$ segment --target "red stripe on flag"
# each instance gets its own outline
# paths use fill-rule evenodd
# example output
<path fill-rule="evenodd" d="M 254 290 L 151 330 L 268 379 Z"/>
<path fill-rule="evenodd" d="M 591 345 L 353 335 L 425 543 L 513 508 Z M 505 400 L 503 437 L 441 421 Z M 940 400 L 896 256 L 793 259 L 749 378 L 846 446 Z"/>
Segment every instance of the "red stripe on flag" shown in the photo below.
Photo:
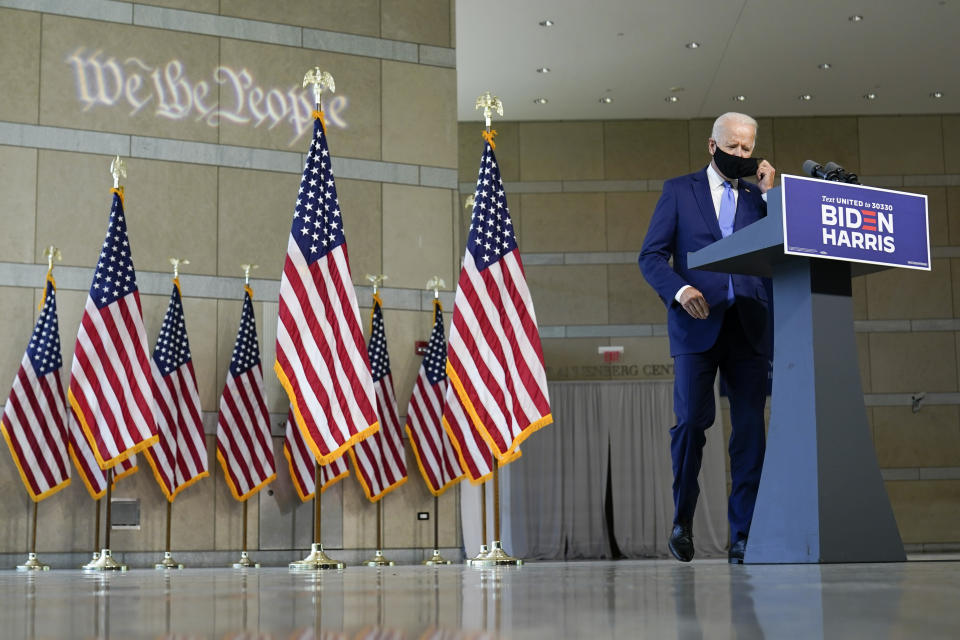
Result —
<path fill-rule="evenodd" d="M 21 474 L 27 473 L 31 478 L 29 487 L 34 497 L 47 493 L 49 489 L 55 487 L 65 478 L 69 478 L 69 472 L 54 455 L 55 468 L 48 465 L 44 451 L 62 440 L 59 433 L 60 429 L 59 416 L 50 416 L 54 421 L 54 425 L 49 425 L 34 388 L 24 367 L 33 367 L 26 358 L 17 375 L 19 385 L 15 385 L 8 400 L 8 412 L 12 407 L 15 417 L 15 431 L 21 434 L 21 438 L 14 438 L 12 446 L 16 446 L 18 451 L 15 462 L 20 466 L 22 461 L 26 460 L 24 448 L 29 449 L 30 456 L 35 462 L 29 467 L 21 468 Z M 41 391 L 49 384 L 48 380 L 43 379 L 36 381 Z M 53 373 L 47 377 L 57 375 Z"/>
<path fill-rule="evenodd" d="M 439 496 L 450 486 L 456 483 L 464 476 L 464 471 L 456 458 L 456 454 L 442 425 L 443 399 L 442 395 L 447 385 L 443 380 L 434 385 L 430 384 L 422 364 L 408 407 L 406 426 L 418 465 L 429 490 L 435 495 Z"/>
<path fill-rule="evenodd" d="M 324 434 L 328 434 L 331 441 L 337 443 L 343 441 L 341 427 L 334 430 L 332 426 L 341 422 L 337 415 L 343 415 L 348 406 L 345 401 L 345 395 L 341 387 L 339 375 L 333 375 L 332 368 L 344 360 L 333 358 L 329 341 L 335 338 L 331 328 L 318 334 L 315 330 L 304 335 L 300 330 L 301 325 L 295 319 L 281 297 L 280 320 L 294 345 L 314 344 L 319 353 L 321 362 L 316 364 L 328 371 L 329 387 L 333 392 L 332 396 L 311 361 L 299 360 L 305 375 L 288 378 L 294 392 L 293 403 L 299 411 L 294 413 L 300 417 L 297 421 L 305 438 L 318 460 L 324 463 L 342 455 L 342 443 L 335 450 L 328 446 Z M 306 303 L 300 305 L 299 309 L 306 321 L 304 328 L 313 328 L 321 324 L 319 317 L 314 315 L 306 289 L 309 285 L 301 280 L 298 271 L 292 261 L 288 260 L 284 269 L 297 300 Z M 293 370 L 289 357 L 298 357 L 298 353 L 289 355 L 282 349 L 278 340 L 278 362 L 284 372 Z M 308 410 L 305 391 L 311 393 L 317 400 L 323 413 L 318 415 Z M 331 304 L 326 304 L 325 326 L 330 327 Z M 337 409 L 336 415 L 333 409 L 335 401 Z"/>
<path fill-rule="evenodd" d="M 350 272 L 346 241 L 342 234 L 342 220 L 322 126 L 317 119 L 293 217 L 280 289 L 275 371 L 288 396 L 296 424 L 315 457 L 322 463 L 331 462 L 378 429 L 376 401 Z M 319 258 L 309 263 L 294 234 L 297 229 L 302 233 L 312 233 L 315 244 L 308 251 Z M 329 251 L 324 250 L 328 239 L 334 243 Z"/>
<path fill-rule="evenodd" d="M 32 334 L 10 389 L 6 406 L 0 419 L 0 428 L 25 487 L 32 500 L 38 502 L 52 495 L 70 483 L 70 473 L 67 448 L 66 411 L 61 380 L 59 343 L 45 342 L 46 331 L 56 331 L 58 323 L 55 307 L 55 284 L 48 273 L 43 305 Z M 39 376 L 34 368 L 32 356 L 41 360 L 43 366 L 54 363 L 59 366 Z"/>
<path fill-rule="evenodd" d="M 153 400 L 144 397 L 139 385 L 152 377 L 144 345 L 127 343 L 140 341 L 135 333 L 131 335 L 128 330 L 135 321 L 129 314 L 123 315 L 126 308 L 123 300 L 98 310 L 88 297 L 75 352 L 74 368 L 79 366 L 87 380 L 84 386 L 73 376 L 70 391 L 71 404 L 75 403 L 80 423 L 101 468 L 111 467 L 122 459 L 153 444 L 157 438 L 152 406 Z M 133 364 L 128 356 L 127 348 L 140 349 L 144 356 Z M 111 307 L 118 306 L 121 318 L 127 317 L 131 324 L 117 325 Z M 81 398 L 83 386 L 94 395 L 98 405 L 90 408 L 87 397 Z M 95 354 L 100 365 L 94 366 L 90 354 Z M 133 405 L 137 407 L 139 416 L 135 417 L 130 410 Z M 82 338 L 89 340 L 89 354 Z M 74 394 L 75 386 L 80 394 Z"/>
<path fill-rule="evenodd" d="M 234 498 L 244 502 L 276 477 L 269 418 L 263 398 L 264 393 L 259 364 L 236 376 L 229 374 L 220 398 L 217 437 L 217 455 Z"/>
<path fill-rule="evenodd" d="M 161 379 L 160 383 L 165 386 L 169 402 L 159 392 L 157 402 L 161 412 L 161 422 L 158 443 L 146 450 L 145 454 L 153 470 L 155 478 L 169 501 L 173 501 L 178 494 L 199 480 L 209 475 L 206 451 L 206 442 L 202 419 L 198 409 L 199 398 L 192 362 L 188 362 Z"/>
<path fill-rule="evenodd" d="M 292 415 L 288 413 L 288 417 L 285 429 L 284 454 L 287 460 L 292 481 L 299 497 L 304 502 L 314 497 L 316 484 L 315 473 L 315 461 L 309 448 L 305 443 L 299 429 L 293 424 Z M 321 494 L 334 483 L 350 474 L 345 457 L 341 457 L 326 465 L 320 465 Z"/>
<path fill-rule="evenodd" d="M 474 426 L 502 462 L 515 452 L 522 441 L 536 430 L 551 422 L 541 347 L 531 300 L 523 276 L 522 264 L 516 249 L 485 270 L 477 270 L 471 253 L 467 250 L 458 283 L 448 355 L 447 372 L 455 391 Z M 470 440 L 465 432 L 454 439 L 461 444 Z M 456 432 L 458 425 L 451 423 L 450 427 Z"/>

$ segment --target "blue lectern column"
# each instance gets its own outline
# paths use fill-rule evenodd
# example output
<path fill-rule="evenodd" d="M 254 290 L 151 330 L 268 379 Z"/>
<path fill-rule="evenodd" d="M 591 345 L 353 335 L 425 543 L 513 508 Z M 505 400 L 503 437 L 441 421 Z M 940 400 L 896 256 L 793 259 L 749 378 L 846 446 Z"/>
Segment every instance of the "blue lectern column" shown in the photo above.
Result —
<path fill-rule="evenodd" d="M 904 549 L 880 474 L 864 406 L 853 321 L 850 262 L 795 257 L 772 264 L 775 308 L 775 343 L 772 405 L 766 457 L 745 558 L 746 563 L 874 562 L 905 560 Z"/>

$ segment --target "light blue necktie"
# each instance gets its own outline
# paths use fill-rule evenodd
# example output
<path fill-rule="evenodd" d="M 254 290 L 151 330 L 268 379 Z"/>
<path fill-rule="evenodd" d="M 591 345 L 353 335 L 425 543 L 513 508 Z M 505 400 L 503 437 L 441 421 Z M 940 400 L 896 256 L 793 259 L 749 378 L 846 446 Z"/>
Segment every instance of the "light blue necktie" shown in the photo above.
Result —
<path fill-rule="evenodd" d="M 730 235 L 733 231 L 736 208 L 736 201 L 730 181 L 723 181 L 724 191 L 721 198 L 719 210 L 718 221 L 722 235 L 724 238 Z M 727 301 L 732 305 L 735 299 L 732 278 L 730 275 L 728 283 Z"/>

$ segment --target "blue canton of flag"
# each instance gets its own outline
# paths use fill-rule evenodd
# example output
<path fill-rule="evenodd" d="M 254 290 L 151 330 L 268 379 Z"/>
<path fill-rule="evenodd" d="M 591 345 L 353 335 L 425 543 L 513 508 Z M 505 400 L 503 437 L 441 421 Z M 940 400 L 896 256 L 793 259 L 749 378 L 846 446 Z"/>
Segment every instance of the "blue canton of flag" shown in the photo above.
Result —
<path fill-rule="evenodd" d="M 174 286 L 167 312 L 153 354 L 153 358 L 161 374 L 165 376 L 170 374 L 191 360 L 191 356 L 179 288 Z"/>
<path fill-rule="evenodd" d="M 491 146 L 488 142 L 485 147 L 478 178 L 467 248 L 473 256 L 478 270 L 483 270 L 517 247 L 502 180 L 494 152 Z"/>
<path fill-rule="evenodd" d="M 36 324 L 27 349 L 27 354 L 38 378 L 46 375 L 61 368 L 62 362 L 56 303 L 53 283 L 48 281 L 46 288 L 44 306 Z"/>
<path fill-rule="evenodd" d="M 373 381 L 378 382 L 390 373 L 390 365 L 384 326 L 383 316 L 381 307 L 379 303 L 375 301 L 372 316 L 372 328 L 371 337 L 368 346 L 368 355 L 370 362 Z"/>
<path fill-rule="evenodd" d="M 121 197 L 114 193 L 110 219 L 91 288 L 90 297 L 100 309 L 112 303 L 121 297 L 137 290 L 135 271 L 129 247 L 127 227 Z"/>
<path fill-rule="evenodd" d="M 423 365 L 428 381 L 432 386 L 447 378 L 446 369 L 447 346 L 445 342 L 445 333 L 442 312 L 438 305 L 435 311 L 435 321 L 428 345 L 428 350 L 423 361 Z"/>
<path fill-rule="evenodd" d="M 307 263 L 311 264 L 345 242 L 342 226 L 342 220 L 327 143 L 321 122 L 317 119 L 314 126 L 314 137 L 307 159 L 293 217 L 291 233 L 304 256 Z"/>
<path fill-rule="evenodd" d="M 248 290 L 245 295 L 240 326 L 235 344 L 230 366 L 230 372 L 235 377 L 260 364 L 260 358 L 254 313 L 250 293 Z"/>

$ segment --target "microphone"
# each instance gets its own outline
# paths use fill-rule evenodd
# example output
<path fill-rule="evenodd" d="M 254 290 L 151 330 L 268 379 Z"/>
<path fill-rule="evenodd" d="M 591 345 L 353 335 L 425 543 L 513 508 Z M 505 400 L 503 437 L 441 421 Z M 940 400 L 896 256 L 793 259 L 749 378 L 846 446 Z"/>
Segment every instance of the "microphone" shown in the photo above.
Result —
<path fill-rule="evenodd" d="M 857 174 L 848 172 L 840 165 L 835 162 L 828 162 L 824 168 L 828 173 L 828 179 L 852 184 L 860 184 Z"/>
<path fill-rule="evenodd" d="M 823 179 L 825 180 L 830 179 L 828 176 L 828 170 L 823 166 L 812 160 L 807 160 L 803 162 L 802 169 L 805 174 L 815 178 Z"/>
<path fill-rule="evenodd" d="M 845 169 L 842 166 L 835 162 L 831 161 L 826 164 L 824 168 L 828 175 L 832 174 L 838 176 L 844 176 L 846 173 Z"/>
<path fill-rule="evenodd" d="M 829 181 L 842 182 L 852 184 L 860 184 L 857 174 L 846 171 L 842 166 L 837 163 L 832 161 L 825 164 L 821 165 L 812 160 L 807 160 L 802 164 L 802 169 L 804 173 L 812 177 Z"/>

